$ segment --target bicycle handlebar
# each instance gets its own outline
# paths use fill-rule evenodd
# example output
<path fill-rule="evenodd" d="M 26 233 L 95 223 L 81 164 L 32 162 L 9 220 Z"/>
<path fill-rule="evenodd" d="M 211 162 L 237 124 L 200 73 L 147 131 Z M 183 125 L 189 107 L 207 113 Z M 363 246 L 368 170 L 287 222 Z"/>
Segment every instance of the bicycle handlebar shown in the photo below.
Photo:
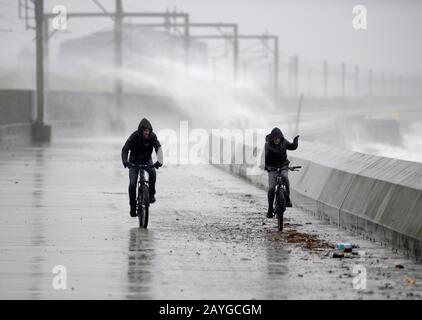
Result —
<path fill-rule="evenodd" d="M 152 165 L 148 165 L 150 164 L 145 165 L 141 165 L 130 163 L 128 167 L 137 168 L 146 169 L 151 168 L 154 166 Z"/>
<path fill-rule="evenodd" d="M 282 167 L 276 168 L 271 168 L 270 171 L 281 171 L 286 169 L 292 171 L 299 171 L 297 170 L 303 167 L 301 166 L 294 166 L 292 167 L 286 166 Z"/>
<path fill-rule="evenodd" d="M 294 166 L 292 167 L 288 167 L 289 170 L 294 171 L 299 171 L 296 169 L 299 169 L 303 167 L 301 166 Z"/>

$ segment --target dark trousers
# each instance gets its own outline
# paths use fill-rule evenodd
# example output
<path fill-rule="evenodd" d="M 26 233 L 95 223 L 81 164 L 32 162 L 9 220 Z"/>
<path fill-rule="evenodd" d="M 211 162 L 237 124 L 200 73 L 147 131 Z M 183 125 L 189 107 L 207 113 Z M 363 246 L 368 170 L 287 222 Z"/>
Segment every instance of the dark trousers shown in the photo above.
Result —
<path fill-rule="evenodd" d="M 140 169 L 136 168 L 129 168 L 129 192 L 130 206 L 132 207 L 136 206 L 136 195 L 137 183 Z M 156 171 L 154 167 L 152 167 L 146 170 L 148 174 L 149 186 L 150 196 L 154 196 L 156 192 L 155 188 L 156 180 Z M 140 163 L 140 164 L 145 165 L 152 165 L 152 160 L 148 160 Z"/>
<path fill-rule="evenodd" d="M 268 184 L 268 194 L 267 192 L 268 204 L 269 210 L 273 210 L 273 206 L 275 195 L 275 189 L 277 182 L 277 178 L 278 174 L 277 171 L 271 171 L 269 172 L 268 173 L 268 179 L 269 177 Z M 290 185 L 288 177 L 288 169 L 284 169 L 286 170 L 282 170 L 281 175 L 285 182 L 286 186 L 286 191 L 287 199 L 289 202 L 290 198 Z"/>

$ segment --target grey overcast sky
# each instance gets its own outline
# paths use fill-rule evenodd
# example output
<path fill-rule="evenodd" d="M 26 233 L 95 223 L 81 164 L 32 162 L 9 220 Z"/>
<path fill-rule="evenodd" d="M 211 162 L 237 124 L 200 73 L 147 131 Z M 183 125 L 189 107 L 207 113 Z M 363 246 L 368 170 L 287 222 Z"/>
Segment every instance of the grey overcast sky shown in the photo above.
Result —
<path fill-rule="evenodd" d="M 337 63 L 342 61 L 359 64 L 363 67 L 390 72 L 398 72 L 422 74 L 422 1 L 414 0 L 322 0 L 318 1 L 312 0 L 152 0 L 148 1 L 134 0 L 122 0 L 126 11 L 162 11 L 175 8 L 190 13 L 192 22 L 237 22 L 241 33 L 249 33 L 260 34 L 266 31 L 280 36 L 280 49 L 284 55 L 296 54 L 309 61 L 319 61 L 323 59 Z M 17 0 L 0 0 L 0 34 L 2 48 L 8 48 L 0 52 L 0 64 L 15 59 L 17 53 L 23 46 L 32 47 L 33 31 L 24 31 L 23 22 L 17 19 Z M 54 50 L 61 41 L 86 34 L 99 29 L 112 26 L 111 19 L 99 19 L 83 20 L 69 21 L 70 34 L 56 36 L 52 43 Z M 93 1 L 85 0 L 45 0 L 47 12 L 56 4 L 65 5 L 69 11 L 100 11 Z M 365 5 L 368 13 L 368 29 L 357 31 L 352 28 L 352 8 L 357 4 Z M 114 0 L 99 0 L 110 11 L 114 10 Z M 3 32 L 11 28 L 14 32 Z"/>

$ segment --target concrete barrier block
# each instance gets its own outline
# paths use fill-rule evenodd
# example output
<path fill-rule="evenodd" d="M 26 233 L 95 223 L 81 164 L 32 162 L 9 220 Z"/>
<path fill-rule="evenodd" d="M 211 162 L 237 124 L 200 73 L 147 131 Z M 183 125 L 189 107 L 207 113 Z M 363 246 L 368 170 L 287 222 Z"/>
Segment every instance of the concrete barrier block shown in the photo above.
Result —
<path fill-rule="evenodd" d="M 51 141 L 51 126 L 50 126 L 36 122 L 32 124 L 32 141 L 34 142 L 38 142 L 43 143 L 47 142 L 47 143 Z"/>

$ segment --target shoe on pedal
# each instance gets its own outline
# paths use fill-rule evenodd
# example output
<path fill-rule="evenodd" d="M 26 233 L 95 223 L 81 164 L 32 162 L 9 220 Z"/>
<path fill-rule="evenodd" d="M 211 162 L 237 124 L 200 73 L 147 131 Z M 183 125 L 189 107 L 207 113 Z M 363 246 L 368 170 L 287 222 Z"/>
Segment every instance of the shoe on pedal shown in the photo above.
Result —
<path fill-rule="evenodd" d="M 137 216 L 136 212 L 136 208 L 135 207 L 131 207 L 130 212 L 130 216 L 132 217 L 136 217 Z"/>
<path fill-rule="evenodd" d="M 155 195 L 150 195 L 149 199 L 149 203 L 151 203 L 151 204 L 155 202 L 156 202 L 156 200 L 154 196 Z"/>

